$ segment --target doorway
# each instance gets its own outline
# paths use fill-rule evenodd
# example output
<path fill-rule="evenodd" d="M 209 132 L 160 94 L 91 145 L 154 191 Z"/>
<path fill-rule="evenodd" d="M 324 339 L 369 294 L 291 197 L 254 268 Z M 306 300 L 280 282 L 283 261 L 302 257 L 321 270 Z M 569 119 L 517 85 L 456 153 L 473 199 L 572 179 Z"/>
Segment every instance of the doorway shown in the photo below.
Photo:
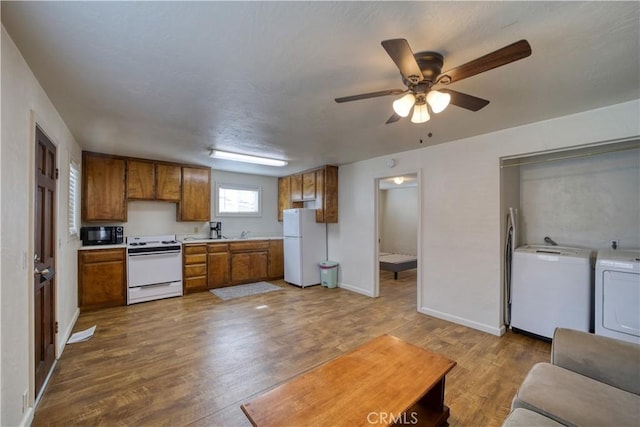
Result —
<path fill-rule="evenodd" d="M 57 331 L 55 307 L 55 272 L 56 224 L 55 220 L 57 165 L 57 155 L 55 146 L 38 126 L 36 126 L 35 151 L 35 167 L 34 228 L 34 346 L 35 397 L 39 396 L 47 378 L 53 367 L 55 359 L 55 335 Z"/>
<path fill-rule="evenodd" d="M 419 171 L 409 171 L 395 175 L 376 178 L 375 182 L 376 196 L 375 208 L 376 238 L 377 245 L 375 253 L 375 281 L 374 296 L 381 296 L 381 281 L 384 282 L 384 292 L 393 291 L 395 283 L 398 288 L 405 287 L 410 282 L 416 297 L 416 308 L 419 308 L 421 299 L 420 281 L 421 275 L 420 262 L 420 243 L 421 217 L 420 176 Z"/>

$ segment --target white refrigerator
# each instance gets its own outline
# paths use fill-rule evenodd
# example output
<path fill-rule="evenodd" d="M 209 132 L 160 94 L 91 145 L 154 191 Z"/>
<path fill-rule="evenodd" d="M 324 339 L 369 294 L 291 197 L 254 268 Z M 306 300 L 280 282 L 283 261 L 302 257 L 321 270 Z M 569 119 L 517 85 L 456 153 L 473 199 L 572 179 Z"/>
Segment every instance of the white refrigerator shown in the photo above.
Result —
<path fill-rule="evenodd" d="M 288 209 L 283 211 L 284 259 L 284 278 L 286 282 L 302 287 L 320 284 L 320 275 L 319 262 L 326 260 L 327 245 L 326 240 L 326 224 L 316 222 L 316 214 L 315 209 Z"/>

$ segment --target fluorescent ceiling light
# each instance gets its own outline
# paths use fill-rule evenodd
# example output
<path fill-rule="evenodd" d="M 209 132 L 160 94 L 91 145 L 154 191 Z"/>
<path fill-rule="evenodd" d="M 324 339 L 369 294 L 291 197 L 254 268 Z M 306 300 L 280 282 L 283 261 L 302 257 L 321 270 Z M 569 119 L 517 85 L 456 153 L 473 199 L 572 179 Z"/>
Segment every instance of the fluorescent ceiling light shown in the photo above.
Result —
<path fill-rule="evenodd" d="M 249 163 L 265 165 L 270 166 L 276 166 L 281 167 L 285 166 L 289 163 L 285 160 L 273 159 L 267 158 L 243 154 L 234 153 L 217 150 L 211 150 L 210 157 L 218 159 L 235 161 Z"/>

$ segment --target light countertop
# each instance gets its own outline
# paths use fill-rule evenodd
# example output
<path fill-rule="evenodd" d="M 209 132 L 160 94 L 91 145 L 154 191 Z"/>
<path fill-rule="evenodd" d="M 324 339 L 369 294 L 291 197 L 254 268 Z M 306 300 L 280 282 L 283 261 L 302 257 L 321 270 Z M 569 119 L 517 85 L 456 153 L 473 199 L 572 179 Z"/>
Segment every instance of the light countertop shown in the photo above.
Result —
<path fill-rule="evenodd" d="M 111 249 L 115 249 L 126 248 L 126 243 L 121 243 L 123 244 L 100 245 L 84 245 L 79 248 L 79 250 L 90 250 Z"/>
<path fill-rule="evenodd" d="M 262 237 L 238 238 L 211 239 L 207 238 L 201 238 L 197 237 L 193 238 L 190 237 L 178 239 L 184 244 L 203 243 L 226 243 L 248 241 L 273 240 L 283 240 L 283 236 L 276 237 L 270 236 L 272 237 Z"/>

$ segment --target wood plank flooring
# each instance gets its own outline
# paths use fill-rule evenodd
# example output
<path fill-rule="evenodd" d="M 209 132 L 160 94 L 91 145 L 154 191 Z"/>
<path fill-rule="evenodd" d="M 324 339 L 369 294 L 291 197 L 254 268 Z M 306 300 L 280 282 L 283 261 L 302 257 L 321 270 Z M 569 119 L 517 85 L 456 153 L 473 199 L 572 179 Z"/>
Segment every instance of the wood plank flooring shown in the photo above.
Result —
<path fill-rule="evenodd" d="M 284 290 L 223 302 L 207 291 L 183 297 L 81 313 L 75 331 L 97 325 L 96 333 L 90 341 L 67 346 L 35 413 L 34 426 L 104 425 L 133 426 L 250 426 L 240 408 L 241 404 L 286 381 L 381 334 L 388 333 L 455 360 L 458 364 L 447 376 L 445 403 L 452 409 L 449 424 L 453 426 L 499 426 L 508 413 L 512 397 L 529 368 L 537 362 L 549 360 L 550 344 L 512 333 L 498 337 L 424 315 L 416 312 L 416 277 L 414 270 L 401 272 L 395 281 L 392 273 L 381 272 L 381 298 L 373 299 L 337 288 L 329 289 L 316 286 L 304 289 L 277 282 Z"/>

